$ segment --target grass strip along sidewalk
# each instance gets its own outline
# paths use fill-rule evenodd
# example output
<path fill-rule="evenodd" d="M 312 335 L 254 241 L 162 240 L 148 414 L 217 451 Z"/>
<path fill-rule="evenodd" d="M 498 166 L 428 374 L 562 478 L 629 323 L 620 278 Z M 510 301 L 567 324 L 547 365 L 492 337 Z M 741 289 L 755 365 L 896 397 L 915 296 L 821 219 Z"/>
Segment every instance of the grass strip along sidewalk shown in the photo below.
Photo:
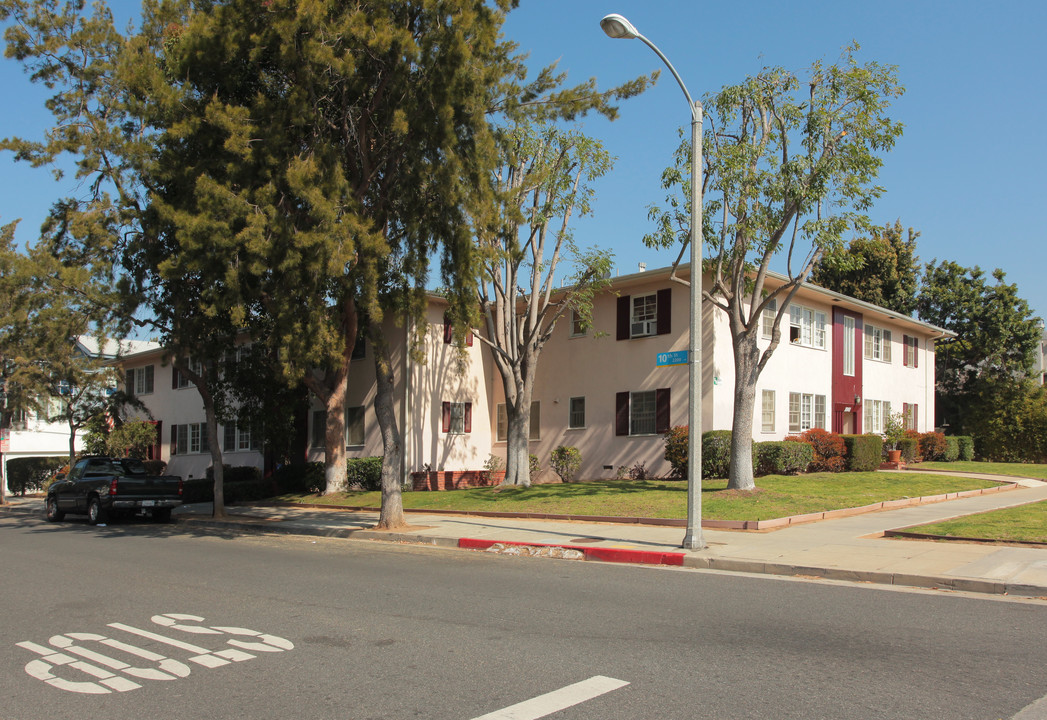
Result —
<path fill-rule="evenodd" d="M 757 478 L 757 489 L 753 491 L 726 490 L 727 480 L 708 480 L 703 482 L 702 517 L 711 520 L 763 520 L 863 506 L 882 501 L 936 495 L 999 486 L 995 482 L 983 479 L 941 475 L 926 472 L 910 473 L 857 472 L 853 473 L 817 473 L 795 476 L 765 476 Z M 438 492 L 404 492 L 403 498 L 404 509 L 431 510 L 543 513 L 561 515 L 660 518 L 686 518 L 687 486 L 686 481 L 657 479 L 644 481 L 604 480 L 565 484 L 534 485 L 530 487 L 490 487 Z M 372 508 L 380 507 L 380 493 L 360 491 L 321 496 L 310 494 L 288 494 L 273 499 L 286 502 Z"/>
<path fill-rule="evenodd" d="M 904 532 L 938 536 L 943 538 L 972 539 L 1001 542 L 1042 543 L 1047 544 L 1047 502 L 1037 502 L 1023 505 L 992 511 L 927 525 L 905 528 Z"/>

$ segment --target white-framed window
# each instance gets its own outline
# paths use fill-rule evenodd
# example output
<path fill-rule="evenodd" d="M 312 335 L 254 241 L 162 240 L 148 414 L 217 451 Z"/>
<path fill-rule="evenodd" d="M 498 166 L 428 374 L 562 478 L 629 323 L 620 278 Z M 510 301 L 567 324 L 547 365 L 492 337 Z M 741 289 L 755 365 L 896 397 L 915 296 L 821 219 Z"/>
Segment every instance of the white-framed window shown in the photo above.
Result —
<path fill-rule="evenodd" d="M 903 335 L 903 344 L 904 348 L 903 361 L 903 366 L 913 368 L 918 367 L 919 338 L 913 336 Z"/>
<path fill-rule="evenodd" d="M 827 317 L 825 312 L 815 310 L 799 305 L 791 304 L 789 308 L 790 320 L 790 343 L 806 347 L 825 349 L 826 345 L 826 328 Z"/>
<path fill-rule="evenodd" d="M 630 392 L 629 403 L 629 435 L 647 435 L 656 433 L 656 418 L 657 408 L 655 391 Z"/>
<path fill-rule="evenodd" d="M 918 404 L 903 403 L 903 428 L 906 430 L 918 431 Z"/>
<path fill-rule="evenodd" d="M 826 396 L 806 393 L 789 392 L 789 431 L 793 433 L 803 432 L 813 427 L 825 429 L 826 425 Z"/>
<path fill-rule="evenodd" d="M 761 336 L 765 339 L 772 339 L 774 321 L 777 313 L 777 300 L 771 300 L 769 304 L 763 309 L 761 316 Z"/>
<path fill-rule="evenodd" d="M 457 402 L 445 403 L 445 413 L 447 422 L 445 422 L 445 432 L 449 434 L 466 434 L 466 409 L 467 403 Z"/>
<path fill-rule="evenodd" d="M 365 406 L 354 406 L 346 408 L 346 418 L 345 422 L 346 430 L 346 442 L 347 446 L 362 446 L 365 442 Z"/>
<path fill-rule="evenodd" d="M 229 423 L 223 426 L 223 451 L 228 452 L 248 451 L 256 449 L 256 445 L 250 428 L 242 426 L 236 423 Z"/>
<path fill-rule="evenodd" d="M 634 296 L 631 299 L 630 337 L 641 337 L 657 335 L 657 293 Z"/>
<path fill-rule="evenodd" d="M 863 431 L 867 433 L 883 434 L 884 430 L 885 419 L 891 414 L 891 403 L 888 401 L 872 400 L 866 398 L 864 402 L 864 426 Z"/>
<path fill-rule="evenodd" d="M 530 408 L 529 423 L 529 440 L 540 440 L 540 426 L 541 422 L 540 413 L 540 401 L 532 401 Z M 496 441 L 501 442 L 507 441 L 507 411 L 505 403 L 499 403 L 496 409 Z"/>
<path fill-rule="evenodd" d="M 172 454 L 201 454 L 210 452 L 206 424 L 202 423 L 172 424 Z"/>
<path fill-rule="evenodd" d="M 570 337 L 582 337 L 586 336 L 588 332 L 588 328 L 582 316 L 578 312 L 577 310 L 572 309 L 571 314 L 571 328 Z"/>
<path fill-rule="evenodd" d="M 137 395 L 151 394 L 154 390 L 154 365 L 149 365 L 138 368 L 131 368 L 126 371 L 126 391 L 130 394 Z"/>
<path fill-rule="evenodd" d="M 845 315 L 843 318 L 843 375 L 853 377 L 855 374 L 855 344 L 856 322 L 854 317 Z"/>
<path fill-rule="evenodd" d="M 868 324 L 865 324 L 865 341 L 864 354 L 865 358 L 889 363 L 891 360 L 891 331 Z"/>
<path fill-rule="evenodd" d="M 775 431 L 775 391 L 764 389 L 761 395 L 761 431 L 771 433 Z"/>
<path fill-rule="evenodd" d="M 585 397 L 583 396 L 569 398 L 569 414 L 568 429 L 581 429 L 586 427 Z"/>
<path fill-rule="evenodd" d="M 180 372 L 177 368 L 171 369 L 175 375 L 175 381 L 174 385 L 176 389 L 188 388 L 193 385 L 187 376 Z M 203 363 L 191 357 L 185 360 L 189 370 L 198 375 L 203 375 Z"/>

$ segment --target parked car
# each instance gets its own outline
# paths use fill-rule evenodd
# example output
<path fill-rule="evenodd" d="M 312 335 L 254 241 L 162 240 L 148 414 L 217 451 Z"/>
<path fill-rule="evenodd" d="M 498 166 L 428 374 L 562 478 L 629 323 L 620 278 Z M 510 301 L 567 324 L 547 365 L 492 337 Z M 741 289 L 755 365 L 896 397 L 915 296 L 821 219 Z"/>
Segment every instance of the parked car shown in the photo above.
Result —
<path fill-rule="evenodd" d="M 77 461 L 66 477 L 53 483 L 48 489 L 45 506 L 47 520 L 52 522 L 61 521 L 67 513 L 85 514 L 90 524 L 95 525 L 106 521 L 112 514 L 131 515 L 141 512 L 149 513 L 156 522 L 170 522 L 172 509 L 182 503 L 183 483 L 179 476 L 156 476 L 148 474 L 142 460 L 94 456 Z"/>

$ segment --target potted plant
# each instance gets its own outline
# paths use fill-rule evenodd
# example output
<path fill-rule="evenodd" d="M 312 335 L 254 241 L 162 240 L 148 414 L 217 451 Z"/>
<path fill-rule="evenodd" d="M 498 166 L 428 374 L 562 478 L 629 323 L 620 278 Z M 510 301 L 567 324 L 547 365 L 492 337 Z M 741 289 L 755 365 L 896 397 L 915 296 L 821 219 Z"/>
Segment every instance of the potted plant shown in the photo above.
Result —
<path fill-rule="evenodd" d="M 887 452 L 888 462 L 893 463 L 899 463 L 901 460 L 901 451 L 899 444 L 905 436 L 904 420 L 901 413 L 894 413 L 887 416 L 884 420 L 884 427 L 883 431 L 884 441 L 884 447 Z"/>

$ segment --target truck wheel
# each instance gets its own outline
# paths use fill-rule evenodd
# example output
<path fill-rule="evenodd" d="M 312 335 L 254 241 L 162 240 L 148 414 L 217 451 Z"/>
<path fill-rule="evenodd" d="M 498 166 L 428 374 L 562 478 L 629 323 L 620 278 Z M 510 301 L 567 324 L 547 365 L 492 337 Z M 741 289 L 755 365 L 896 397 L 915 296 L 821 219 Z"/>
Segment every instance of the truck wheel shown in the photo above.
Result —
<path fill-rule="evenodd" d="M 96 525 L 105 522 L 105 514 L 101 507 L 100 501 L 97 496 L 92 496 L 89 500 L 87 509 L 88 521 L 89 525 Z"/>
<path fill-rule="evenodd" d="M 152 518 L 155 523 L 169 523 L 171 520 L 172 508 L 157 508 L 152 511 Z"/>
<path fill-rule="evenodd" d="M 57 504 L 57 499 L 53 496 L 49 496 L 46 498 L 45 505 L 46 519 L 50 522 L 56 522 L 61 521 L 65 518 L 65 513 L 59 510 Z"/>

